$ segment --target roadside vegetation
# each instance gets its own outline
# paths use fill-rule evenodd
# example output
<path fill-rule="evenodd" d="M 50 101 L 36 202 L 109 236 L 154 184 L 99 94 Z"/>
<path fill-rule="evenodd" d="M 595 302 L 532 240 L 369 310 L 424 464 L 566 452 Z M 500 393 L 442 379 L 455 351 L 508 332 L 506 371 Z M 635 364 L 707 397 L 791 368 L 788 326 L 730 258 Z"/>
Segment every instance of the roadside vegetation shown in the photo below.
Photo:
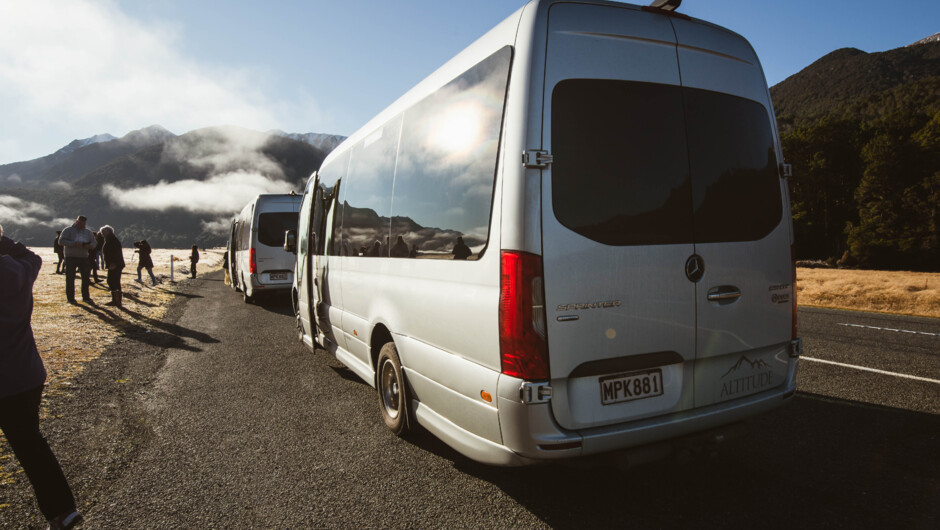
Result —
<path fill-rule="evenodd" d="M 896 271 L 874 271 L 814 268 L 797 268 L 798 305 L 806 306 L 890 313 L 940 318 L 940 273 Z"/>

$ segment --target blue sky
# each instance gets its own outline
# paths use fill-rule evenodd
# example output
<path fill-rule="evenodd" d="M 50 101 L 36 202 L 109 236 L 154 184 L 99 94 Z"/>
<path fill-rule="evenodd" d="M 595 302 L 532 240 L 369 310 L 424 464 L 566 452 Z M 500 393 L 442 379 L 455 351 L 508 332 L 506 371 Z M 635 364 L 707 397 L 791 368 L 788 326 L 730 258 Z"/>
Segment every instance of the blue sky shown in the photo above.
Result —
<path fill-rule="evenodd" d="M 155 2 L 127 0 L 0 0 L 0 164 L 30 159 L 51 153 L 72 140 L 107 132 L 117 136 L 156 123 L 180 134 L 199 127 L 232 124 L 260 130 L 277 128 L 291 132 L 318 132 L 348 135 L 456 53 L 526 2 L 522 0 L 476 0 L 469 2 L 414 0 L 294 0 L 284 1 L 162 0 Z M 859 1 L 686 0 L 679 11 L 728 27 L 750 40 L 762 61 L 770 84 L 778 83 L 834 49 L 850 46 L 872 53 L 902 46 L 940 31 L 940 1 L 912 0 L 902 3 Z"/>

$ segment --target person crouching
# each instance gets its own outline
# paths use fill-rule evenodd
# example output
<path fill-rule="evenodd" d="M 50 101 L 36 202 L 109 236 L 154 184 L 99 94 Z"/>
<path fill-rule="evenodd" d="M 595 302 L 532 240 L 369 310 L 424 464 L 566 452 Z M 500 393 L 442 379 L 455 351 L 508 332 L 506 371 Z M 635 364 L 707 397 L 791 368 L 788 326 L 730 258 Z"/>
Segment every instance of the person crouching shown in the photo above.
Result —
<path fill-rule="evenodd" d="M 104 267 L 107 271 L 107 282 L 111 295 L 111 301 L 104 305 L 122 307 L 122 299 L 121 276 L 125 264 L 121 242 L 115 235 L 113 227 L 106 225 L 99 230 L 104 237 L 104 242 L 102 246 L 102 255 L 104 263 Z"/>

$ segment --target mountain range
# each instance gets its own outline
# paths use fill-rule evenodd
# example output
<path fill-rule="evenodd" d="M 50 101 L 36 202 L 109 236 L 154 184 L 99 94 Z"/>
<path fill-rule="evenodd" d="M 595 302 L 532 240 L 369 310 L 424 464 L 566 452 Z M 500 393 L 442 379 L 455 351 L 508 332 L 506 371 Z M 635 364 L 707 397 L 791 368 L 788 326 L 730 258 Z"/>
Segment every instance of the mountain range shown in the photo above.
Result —
<path fill-rule="evenodd" d="M 0 218 L 6 235 L 31 245 L 50 246 L 56 231 L 64 228 L 79 214 L 86 215 L 93 229 L 105 224 L 113 225 L 122 239 L 147 239 L 152 245 L 165 247 L 216 246 L 226 243 L 224 226 L 233 214 L 258 193 L 285 193 L 292 190 L 300 192 L 306 180 L 328 154 L 345 137 L 318 133 L 290 134 L 279 131 L 260 132 L 232 126 L 203 128 L 178 136 L 157 124 L 117 138 L 107 133 L 72 142 L 52 154 L 29 161 L 0 165 Z"/>

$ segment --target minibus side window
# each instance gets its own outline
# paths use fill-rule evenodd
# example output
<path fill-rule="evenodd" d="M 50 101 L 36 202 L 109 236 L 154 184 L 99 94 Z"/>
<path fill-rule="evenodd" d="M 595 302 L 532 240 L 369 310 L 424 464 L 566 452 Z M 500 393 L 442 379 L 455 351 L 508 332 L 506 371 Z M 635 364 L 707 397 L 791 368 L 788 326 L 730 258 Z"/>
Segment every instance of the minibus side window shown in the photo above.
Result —
<path fill-rule="evenodd" d="M 309 253 L 313 253 L 313 249 L 308 249 L 310 219 L 313 207 L 315 177 L 310 179 L 301 205 L 300 214 L 297 231 L 297 243 L 298 255 L 302 256 Z"/>
<path fill-rule="evenodd" d="M 401 120 L 399 116 L 372 133 L 352 149 L 348 174 L 342 226 L 342 242 L 352 255 L 367 257 L 389 257 L 389 223 L 396 152 Z"/>
<path fill-rule="evenodd" d="M 250 220 L 242 219 L 244 220 L 239 221 L 238 233 L 239 241 L 239 246 L 241 250 L 247 250 L 251 247 L 250 224 Z"/>
<path fill-rule="evenodd" d="M 506 46 L 405 111 L 394 185 L 390 237 L 390 256 L 438 259 L 478 259 L 487 243 L 501 126 L 512 53 L 512 48 Z"/>
<path fill-rule="evenodd" d="M 334 208 L 339 208 L 334 213 L 332 226 L 327 226 L 330 230 L 329 240 L 318 245 L 322 250 L 324 247 L 327 255 L 340 255 L 340 246 L 342 218 L 341 207 L 342 201 L 338 200 L 341 187 L 339 183 L 345 177 L 348 167 L 349 156 L 347 151 L 340 155 L 323 166 L 318 170 L 318 174 L 321 187 L 332 191 Z"/>

